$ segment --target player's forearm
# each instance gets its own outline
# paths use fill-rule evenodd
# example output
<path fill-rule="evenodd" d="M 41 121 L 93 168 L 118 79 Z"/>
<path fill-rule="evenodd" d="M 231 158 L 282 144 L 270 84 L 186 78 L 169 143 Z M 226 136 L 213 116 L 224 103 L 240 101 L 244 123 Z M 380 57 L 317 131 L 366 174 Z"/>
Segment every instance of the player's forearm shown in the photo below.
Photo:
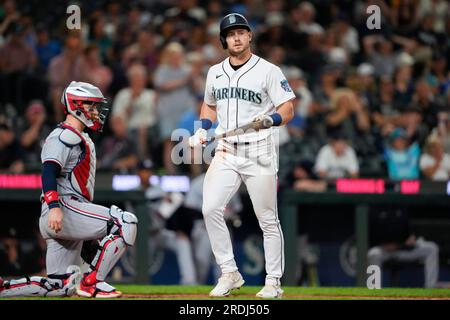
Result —
<path fill-rule="evenodd" d="M 57 188 L 57 178 L 61 170 L 60 165 L 55 162 L 51 161 L 47 161 L 43 163 L 42 182 L 42 188 L 44 195 L 44 199 L 51 210 L 51 208 L 59 207 L 59 202 Z"/>
<path fill-rule="evenodd" d="M 203 103 L 201 109 L 200 115 L 200 119 L 208 119 L 213 123 L 216 121 L 217 117 L 217 113 L 214 107 L 211 107 L 204 102 Z"/>
<path fill-rule="evenodd" d="M 292 100 L 284 103 L 278 107 L 276 113 L 278 113 L 281 117 L 281 121 L 280 125 L 284 125 L 291 121 L 293 119 L 294 115 L 294 109 L 293 105 Z"/>

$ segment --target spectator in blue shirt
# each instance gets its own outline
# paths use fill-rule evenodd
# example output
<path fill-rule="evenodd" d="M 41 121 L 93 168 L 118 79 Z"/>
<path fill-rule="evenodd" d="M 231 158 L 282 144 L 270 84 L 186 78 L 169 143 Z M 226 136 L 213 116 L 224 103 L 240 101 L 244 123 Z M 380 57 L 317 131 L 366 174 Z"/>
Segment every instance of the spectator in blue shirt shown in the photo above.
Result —
<path fill-rule="evenodd" d="M 385 157 L 387 164 L 389 178 L 393 180 L 410 179 L 419 179 L 419 166 L 420 148 L 417 142 L 411 142 L 405 130 L 401 128 L 395 128 L 388 137 L 388 143 L 385 149 Z"/>

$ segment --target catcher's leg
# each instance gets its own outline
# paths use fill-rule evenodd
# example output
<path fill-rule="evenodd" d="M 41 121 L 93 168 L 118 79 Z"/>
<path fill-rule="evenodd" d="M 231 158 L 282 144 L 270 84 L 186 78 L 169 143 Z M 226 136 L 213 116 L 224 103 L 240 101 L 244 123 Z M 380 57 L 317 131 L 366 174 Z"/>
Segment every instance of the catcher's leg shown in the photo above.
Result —
<path fill-rule="evenodd" d="M 81 275 L 79 267 L 75 266 L 69 266 L 66 274 L 57 276 L 50 276 L 47 278 L 38 276 L 26 277 L 15 280 L 5 281 L 0 278 L 0 298 L 9 297 L 18 297 L 51 296 L 70 296 L 76 293 L 76 285 L 80 282 Z"/>
<path fill-rule="evenodd" d="M 135 215 L 131 213 L 122 210 L 115 206 L 111 206 L 110 211 L 111 220 L 108 223 L 107 234 L 98 244 L 97 252 L 90 264 L 89 272 L 85 274 L 80 284 L 80 288 L 76 291 L 79 295 L 85 297 L 112 298 L 121 296 L 121 292 L 117 291 L 111 286 L 104 281 L 108 274 L 124 253 L 127 246 L 134 246 L 137 228 L 137 219 Z"/>

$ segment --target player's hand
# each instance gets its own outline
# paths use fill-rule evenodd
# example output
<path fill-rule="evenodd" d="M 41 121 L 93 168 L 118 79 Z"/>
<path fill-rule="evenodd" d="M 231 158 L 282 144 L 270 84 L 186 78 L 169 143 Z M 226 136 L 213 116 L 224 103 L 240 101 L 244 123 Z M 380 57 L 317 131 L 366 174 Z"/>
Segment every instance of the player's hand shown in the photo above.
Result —
<path fill-rule="evenodd" d="M 48 221 L 48 227 L 53 230 L 57 233 L 61 231 L 62 229 L 63 217 L 63 213 L 61 209 L 59 208 L 54 208 L 50 209 Z"/>
<path fill-rule="evenodd" d="M 262 124 L 262 128 L 269 128 L 273 126 L 273 121 L 272 117 L 271 117 L 267 115 L 260 115 L 253 119 L 253 122 L 261 122 Z"/>
<path fill-rule="evenodd" d="M 205 146 L 205 145 L 207 141 L 207 132 L 205 129 L 201 128 L 199 128 L 195 133 L 193 136 L 189 137 L 189 146 L 192 148 L 197 147 L 195 146 L 201 145 Z"/>

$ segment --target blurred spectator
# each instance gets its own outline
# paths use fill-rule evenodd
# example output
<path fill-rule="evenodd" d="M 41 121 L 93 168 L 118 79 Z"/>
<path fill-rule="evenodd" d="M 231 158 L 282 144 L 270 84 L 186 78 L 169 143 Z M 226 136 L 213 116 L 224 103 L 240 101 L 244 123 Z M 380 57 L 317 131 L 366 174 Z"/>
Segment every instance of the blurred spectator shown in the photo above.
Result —
<path fill-rule="evenodd" d="M 410 103 L 413 91 L 413 80 L 412 76 L 414 60 L 410 55 L 404 52 L 398 56 L 397 61 L 397 67 L 394 74 L 394 104 L 397 109 L 402 109 L 407 107 Z"/>
<path fill-rule="evenodd" d="M 436 97 L 442 99 L 443 104 L 446 103 L 445 98 L 446 91 L 450 88 L 450 79 L 449 72 L 447 68 L 447 61 L 445 56 L 440 52 L 434 52 L 432 58 L 430 62 L 430 67 L 425 77 L 426 77 L 427 83 L 431 86 L 432 90 Z"/>
<path fill-rule="evenodd" d="M 100 52 L 101 60 L 106 61 L 111 60 L 111 53 L 112 41 L 108 36 L 105 31 L 105 20 L 103 16 L 99 16 L 92 19 L 89 24 L 89 35 L 88 40 L 90 44 L 95 44 L 99 48 Z"/>
<path fill-rule="evenodd" d="M 220 32 L 219 22 L 214 22 L 209 24 L 206 31 L 207 35 L 206 43 L 202 46 L 202 51 L 205 58 L 205 63 L 211 66 L 220 62 L 224 60 L 227 56 L 226 52 L 223 48 L 218 36 Z"/>
<path fill-rule="evenodd" d="M 371 247 L 368 252 L 368 265 L 377 265 L 382 269 L 384 263 L 391 262 L 401 263 L 416 262 L 423 263 L 424 267 L 425 281 L 424 286 L 428 288 L 432 288 L 436 287 L 439 273 L 439 248 L 435 242 L 427 241 L 422 237 L 418 237 L 411 231 L 409 215 L 405 208 L 400 208 L 389 207 L 385 208 L 375 208 L 374 212 L 371 212 L 371 219 L 370 223 Z"/>
<path fill-rule="evenodd" d="M 287 178 L 287 184 L 293 189 L 298 191 L 309 192 L 322 192 L 326 190 L 327 186 L 327 182 L 319 179 L 319 178 L 314 171 L 314 163 L 308 160 L 303 160 L 296 164 L 294 168 Z"/>
<path fill-rule="evenodd" d="M 104 30 L 106 35 L 111 39 L 115 40 L 119 29 L 124 22 L 124 17 L 121 11 L 122 7 L 121 1 L 116 0 L 108 1 L 106 11 L 104 26 Z"/>
<path fill-rule="evenodd" d="M 26 111 L 24 124 L 19 129 L 20 143 L 25 153 L 24 158 L 25 162 L 28 166 L 37 165 L 35 164 L 41 165 L 41 150 L 47 136 L 49 135 L 53 128 L 47 122 L 47 117 L 45 107 L 41 101 L 34 100 L 30 103 Z"/>
<path fill-rule="evenodd" d="M 314 166 L 314 170 L 319 177 L 323 179 L 334 179 L 347 177 L 352 178 L 357 178 L 359 175 L 359 163 L 355 151 L 348 143 L 346 138 L 341 134 L 336 134 L 330 138 L 330 142 L 321 148 L 317 156 L 316 161 Z"/>
<path fill-rule="evenodd" d="M 183 47 L 179 43 L 173 42 L 166 46 L 162 54 L 160 65 L 156 71 L 155 78 L 155 87 L 159 96 L 157 105 L 157 109 L 159 117 L 159 126 L 160 136 L 164 144 L 163 159 L 165 168 L 169 174 L 174 174 L 176 170 L 171 158 L 171 152 L 174 144 L 171 140 L 171 133 L 175 130 L 183 112 L 189 109 L 194 109 L 196 106 L 195 98 L 191 91 L 190 87 L 192 80 L 189 66 L 185 62 L 185 56 Z"/>
<path fill-rule="evenodd" d="M 400 114 L 399 110 L 394 107 L 393 99 L 394 93 L 394 86 L 391 78 L 386 76 L 380 78 L 378 91 L 376 101 L 372 106 L 373 109 L 371 111 L 372 119 L 378 132 L 382 134 L 383 136 L 386 135 L 394 129 L 399 124 L 399 120 Z"/>
<path fill-rule="evenodd" d="M 354 87 L 360 99 L 362 104 L 369 110 L 373 109 L 375 104 L 376 94 L 375 71 L 374 67 L 368 63 L 362 63 L 357 67 L 356 83 Z"/>
<path fill-rule="evenodd" d="M 76 63 L 75 74 L 75 78 L 79 81 L 87 82 L 92 84 L 98 87 L 105 94 L 107 93 L 110 84 L 112 80 L 112 73 L 109 67 L 105 66 L 102 62 L 99 49 L 97 45 L 92 44 L 84 48 L 80 59 L 78 59 Z"/>
<path fill-rule="evenodd" d="M 16 138 L 14 133 L 11 127 L 4 123 L 0 123 L 0 173 L 15 173 L 13 174 L 23 173 L 25 168 L 24 161 L 24 153 L 21 147 L 19 142 Z"/>
<path fill-rule="evenodd" d="M 450 174 L 450 155 L 444 152 L 443 144 L 441 139 L 436 135 L 431 134 L 428 138 L 425 145 L 424 149 L 424 153 L 420 156 L 420 168 L 424 177 L 431 180 L 436 181 L 445 181 L 449 180 Z"/>
<path fill-rule="evenodd" d="M 406 37 L 408 37 L 412 35 L 418 23 L 418 18 L 417 5 L 415 1 L 405 0 L 401 0 L 394 3 L 392 7 L 391 14 L 391 22 L 397 33 L 399 35 Z"/>
<path fill-rule="evenodd" d="M 207 72 L 207 65 L 205 65 L 205 60 L 203 54 L 199 52 L 189 52 L 186 57 L 186 62 L 190 65 L 191 71 L 191 88 L 194 95 L 198 104 L 201 104 L 203 101 Z"/>
<path fill-rule="evenodd" d="M 61 53 L 61 47 L 58 41 L 50 39 L 49 32 L 47 28 L 43 26 L 39 26 L 36 31 L 37 33 L 37 41 L 35 49 L 38 57 L 39 65 L 42 71 L 42 72 L 46 72 L 51 60 L 56 56 Z"/>
<path fill-rule="evenodd" d="M 24 110 L 26 105 L 26 101 L 30 94 L 34 93 L 36 88 L 40 86 L 41 79 L 34 78 L 32 73 L 37 63 L 37 59 L 32 47 L 27 44 L 24 40 L 24 30 L 23 25 L 16 23 L 11 25 L 11 33 L 6 43 L 0 49 L 0 103 L 10 103 L 15 109 L 15 113 L 21 114 Z"/>
<path fill-rule="evenodd" d="M 382 36 L 368 36 L 364 38 L 364 43 L 363 43 L 366 56 L 369 62 L 373 65 L 375 74 L 378 77 L 384 76 L 391 77 L 393 76 L 396 67 L 397 61 L 397 56 L 394 51 L 394 46 L 392 42 L 388 39 Z"/>
<path fill-rule="evenodd" d="M 312 83 L 316 83 L 316 77 L 319 76 L 319 72 L 326 62 L 326 57 L 322 49 L 323 40 L 324 36 L 324 29 L 320 25 L 316 25 L 313 27 L 309 27 L 307 34 L 307 48 L 300 53 L 298 59 L 298 67 L 299 67 L 306 72 L 311 75 L 312 79 Z"/>
<path fill-rule="evenodd" d="M 63 52 L 51 60 L 48 70 L 48 76 L 50 84 L 50 95 L 53 107 L 55 123 L 63 120 L 63 111 L 60 100 L 64 89 L 71 81 L 78 80 L 76 77 L 76 72 L 77 60 L 80 59 L 80 54 L 82 47 L 80 35 L 79 33 L 70 33 L 66 36 Z"/>
<path fill-rule="evenodd" d="M 289 27 L 284 24 L 284 20 L 282 12 L 271 12 L 266 15 L 264 26 L 265 26 L 265 30 L 259 32 L 256 40 L 256 44 L 259 51 L 262 56 L 268 56 L 271 52 L 272 48 L 278 46 L 283 48 L 288 51 L 296 41 L 295 40 L 296 35 Z"/>
<path fill-rule="evenodd" d="M 112 115 L 114 117 L 118 116 L 125 119 L 128 132 L 130 137 L 137 137 L 138 154 L 141 159 L 148 157 L 148 142 L 149 130 L 157 123 L 156 102 L 156 94 L 154 90 L 146 88 L 147 72 L 144 66 L 139 64 L 135 64 L 129 68 L 127 74 L 129 82 L 129 87 L 120 90 L 114 99 Z"/>
<path fill-rule="evenodd" d="M 128 137 L 126 123 L 124 118 L 120 116 L 113 116 L 110 121 L 110 123 L 113 135 L 107 137 L 102 140 L 98 153 L 98 169 L 103 170 L 113 170 L 123 172 L 129 172 L 135 168 L 138 162 L 137 148 L 135 139 Z"/>
<path fill-rule="evenodd" d="M 354 91 L 346 88 L 341 88 L 334 91 L 331 97 L 330 106 L 331 104 L 331 109 L 326 117 L 326 122 L 329 132 L 344 131 L 347 136 L 352 140 L 356 140 L 364 133 L 368 133 L 370 128 L 370 120 L 368 111 Z"/>
<path fill-rule="evenodd" d="M 388 138 L 388 142 L 385 148 L 385 157 L 387 164 L 389 178 L 393 180 L 412 179 L 419 179 L 419 166 L 420 148 L 417 142 L 411 142 L 405 130 L 400 128 L 397 128 L 392 131 Z"/>
<path fill-rule="evenodd" d="M 437 125 L 437 115 L 440 110 L 441 112 L 441 106 L 437 102 L 431 88 L 428 84 L 424 78 L 416 80 L 415 85 L 415 89 L 414 93 L 412 97 L 412 101 L 413 105 L 419 108 L 422 116 L 423 125 L 427 126 L 427 130 L 428 132 Z"/>
<path fill-rule="evenodd" d="M 290 66 L 283 71 L 292 89 L 296 93 L 296 98 L 293 103 L 294 103 L 295 113 L 293 120 L 290 121 L 287 127 L 291 136 L 302 136 L 304 133 L 305 127 L 307 123 L 310 112 L 311 105 L 313 101 L 313 97 L 312 94 L 308 88 L 307 81 L 303 72 L 298 68 L 294 66 Z"/>
<path fill-rule="evenodd" d="M 434 24 L 436 19 L 436 15 L 432 12 L 428 12 L 422 17 L 421 22 L 419 26 L 414 33 L 417 46 L 413 54 L 421 60 L 425 58 L 431 58 L 432 52 L 434 50 L 440 50 L 444 49 L 449 44 L 446 44 L 446 36 L 444 33 L 436 32 L 434 29 Z"/>
<path fill-rule="evenodd" d="M 0 71 L 4 73 L 9 74 L 17 72 L 22 72 L 31 71 L 35 67 L 37 62 L 35 54 L 32 47 L 25 43 L 24 38 L 24 30 L 22 25 L 18 24 L 14 24 L 12 27 L 13 29 L 10 37 L 4 45 L 4 46 L 0 48 Z"/>
<path fill-rule="evenodd" d="M 3 41 L 2 40 L 6 39 L 9 34 L 14 27 L 14 23 L 18 21 L 21 15 L 21 13 L 17 10 L 16 3 L 14 0 L 6 0 L 3 4 L 3 15 L 1 20 L 0 21 L 0 48 Z"/>
<path fill-rule="evenodd" d="M 298 6 L 298 17 L 297 26 L 299 31 L 304 33 L 309 34 L 314 30 L 321 26 L 317 23 L 315 21 L 316 14 L 316 10 L 314 6 L 311 2 L 306 1 L 302 1 Z"/>
<path fill-rule="evenodd" d="M 348 14 L 344 12 L 340 12 L 338 15 L 333 27 L 334 31 L 338 38 L 337 42 L 339 46 L 345 49 L 351 55 L 357 54 L 360 50 L 359 43 L 358 33 L 356 29 L 350 25 L 350 19 Z"/>
<path fill-rule="evenodd" d="M 436 128 L 435 128 L 431 131 L 431 135 L 437 135 L 441 140 L 443 144 L 444 150 L 445 153 L 449 153 L 450 155 L 450 114 L 447 112 L 441 112 L 443 111 L 439 112 L 437 116 L 438 120 L 438 124 Z"/>
<path fill-rule="evenodd" d="M 449 17 L 449 6 L 447 0 L 420 0 L 418 6 L 418 14 L 420 19 L 425 15 L 432 14 L 433 18 L 433 31 L 440 33 L 445 32 L 445 25 L 446 21 Z"/>
<path fill-rule="evenodd" d="M 158 52 L 157 52 L 155 35 L 151 31 L 147 30 L 141 30 L 137 36 L 137 41 L 125 49 L 123 54 L 122 61 L 124 67 L 127 68 L 133 64 L 138 63 L 144 65 L 148 73 L 148 84 L 153 82 L 152 78 L 153 74 L 157 67 L 158 63 Z"/>

